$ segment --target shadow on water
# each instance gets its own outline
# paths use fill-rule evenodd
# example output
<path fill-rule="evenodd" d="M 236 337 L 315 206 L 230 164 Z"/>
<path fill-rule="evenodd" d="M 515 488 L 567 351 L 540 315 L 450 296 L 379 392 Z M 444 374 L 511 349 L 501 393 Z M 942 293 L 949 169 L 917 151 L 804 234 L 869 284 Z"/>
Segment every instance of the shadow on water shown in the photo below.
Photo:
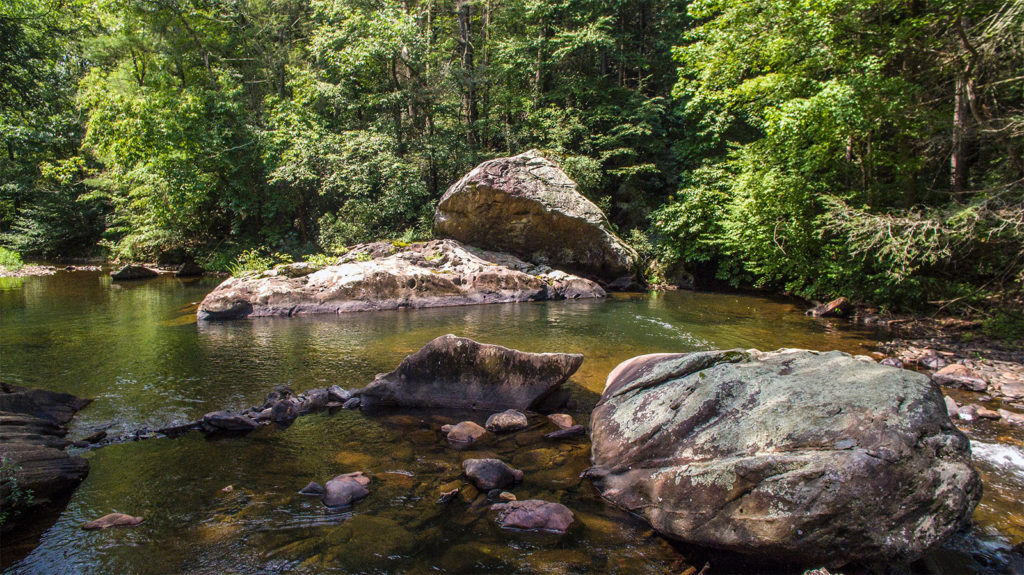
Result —
<path fill-rule="evenodd" d="M 710 560 L 713 573 L 792 570 L 707 550 L 683 549 L 654 534 L 643 522 L 605 503 L 580 473 L 589 466 L 589 443 L 585 438 L 555 443 L 541 437 L 555 428 L 542 416 L 531 417 L 531 428 L 510 436 L 489 436 L 465 450 L 455 450 L 446 443 L 439 427 L 467 418 L 482 424 L 488 414 L 433 410 L 367 414 L 344 410 L 302 417 L 288 428 L 265 427 L 247 436 L 206 439 L 195 433 L 175 439 L 118 444 L 87 453 L 92 471 L 53 526 L 24 559 L 4 541 L 2 563 L 9 573 L 237 573 L 426 573 L 505 572 L 528 573 L 679 573 Z M 196 303 L 219 282 L 211 278 L 183 281 L 168 277 L 114 285 L 104 273 L 64 273 L 0 283 L 0 378 L 15 383 L 96 398 L 72 423 L 72 440 L 108 426 L 110 435 L 192 420 L 214 409 L 239 409 L 259 403 L 278 384 L 300 391 L 324 386 L 361 387 L 436 336 L 449 333 L 523 350 L 584 353 L 585 362 L 569 382 L 576 421 L 585 424 L 612 367 L 637 354 L 721 348 L 803 347 L 865 353 L 876 345 L 874 334 L 803 316 L 796 303 L 747 295 L 683 292 L 649 295 L 615 295 L 607 300 L 508 304 L 196 324 Z M 498 529 L 485 496 L 466 486 L 447 506 L 436 503 L 441 492 L 462 485 L 461 461 L 471 457 L 499 457 L 526 473 L 515 495 L 563 502 L 576 513 L 577 522 L 564 537 Z M 986 510 L 965 544 L 941 550 L 941 561 L 986 573 L 974 557 L 993 557 L 1021 538 L 1023 519 L 1009 508 L 1020 499 L 1021 484 L 1015 475 L 1000 475 L 998 462 L 986 478 Z M 358 469 L 371 476 L 370 495 L 350 509 L 333 510 L 296 492 L 306 484 Z M 137 528 L 84 533 L 83 522 L 114 511 L 146 517 Z"/>

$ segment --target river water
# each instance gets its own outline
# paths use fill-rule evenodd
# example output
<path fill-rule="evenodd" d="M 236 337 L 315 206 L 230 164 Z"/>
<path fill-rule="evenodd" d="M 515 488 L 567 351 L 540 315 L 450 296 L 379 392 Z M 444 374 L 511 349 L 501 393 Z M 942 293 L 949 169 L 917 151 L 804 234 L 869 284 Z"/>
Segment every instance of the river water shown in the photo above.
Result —
<path fill-rule="evenodd" d="M 370 417 L 354 410 L 305 416 L 288 428 L 265 427 L 247 436 L 207 440 L 198 434 L 121 444 L 85 452 L 92 470 L 54 526 L 37 539 L 9 541 L 2 548 L 2 565 L 8 573 L 454 573 L 477 572 L 564 573 L 678 573 L 711 561 L 715 573 L 761 569 L 758 562 L 671 545 L 638 520 L 604 503 L 588 482 L 577 477 L 590 464 L 587 440 L 554 444 L 539 437 L 553 428 L 539 416 L 525 433 L 483 440 L 467 452 L 454 451 L 443 439 L 439 426 L 470 416 L 482 423 L 487 414 L 405 412 Z M 796 303 L 747 295 L 676 292 L 646 295 L 614 295 L 606 300 L 507 304 L 196 324 L 196 304 L 218 283 L 218 279 L 180 280 L 167 276 L 142 282 L 113 284 L 104 272 L 62 272 L 49 277 L 0 278 L 0 377 L 9 383 L 68 392 L 95 400 L 72 421 L 72 440 L 104 428 L 110 435 L 191 420 L 215 409 L 239 409 L 259 403 L 274 386 L 287 385 L 298 391 L 324 386 L 361 387 L 436 336 L 451 333 L 527 351 L 582 352 L 586 360 L 571 381 L 574 417 L 584 425 L 610 370 L 619 362 L 639 354 L 722 348 L 802 347 L 868 353 L 877 345 L 877 334 L 803 316 Z M 994 423 L 967 430 L 976 443 L 986 493 L 972 529 L 915 566 L 915 571 L 939 564 L 967 573 L 1001 572 L 1008 547 L 1024 540 L 1024 437 Z M 463 489 L 464 500 L 437 505 L 440 491 L 459 485 L 463 458 L 497 456 L 526 472 L 516 496 L 560 501 L 576 512 L 577 524 L 564 536 L 503 531 L 496 526 L 484 500 Z M 307 483 L 358 469 L 372 476 L 371 495 L 350 509 L 332 510 L 296 492 Z M 114 511 L 146 517 L 141 527 L 82 532 L 81 523 Z"/>

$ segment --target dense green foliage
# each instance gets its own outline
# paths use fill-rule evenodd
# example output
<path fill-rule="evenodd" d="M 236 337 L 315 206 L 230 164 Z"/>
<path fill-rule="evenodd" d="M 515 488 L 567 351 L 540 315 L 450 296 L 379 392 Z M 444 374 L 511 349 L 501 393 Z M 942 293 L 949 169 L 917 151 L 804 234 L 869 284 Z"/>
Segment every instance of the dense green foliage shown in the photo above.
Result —
<path fill-rule="evenodd" d="M 667 257 L 714 263 L 724 278 L 750 280 L 810 296 L 843 294 L 874 301 L 911 305 L 1020 290 L 1024 259 L 1024 3 L 997 1 L 926 1 L 838 0 L 821 3 L 769 0 L 704 0 L 690 4 L 691 14 L 698 21 L 676 53 L 681 67 L 675 95 L 686 102 L 688 116 L 698 123 L 700 134 L 682 192 L 655 217 Z"/>
<path fill-rule="evenodd" d="M 25 255 L 47 257 L 98 254 L 124 259 L 197 259 L 215 267 L 260 267 L 274 254 L 336 253 L 354 242 L 392 237 L 409 241 L 428 236 L 433 205 L 448 185 L 481 160 L 538 147 L 557 160 L 647 258 L 649 277 L 678 282 L 689 270 L 818 298 L 839 294 L 900 306 L 1019 292 L 1024 266 L 1024 3 L 1020 0 L 832 0 L 826 3 L 791 0 L 463 0 L 4 0 L 0 7 L 0 129 L 7 155 L 0 167 L 0 239 Z"/>

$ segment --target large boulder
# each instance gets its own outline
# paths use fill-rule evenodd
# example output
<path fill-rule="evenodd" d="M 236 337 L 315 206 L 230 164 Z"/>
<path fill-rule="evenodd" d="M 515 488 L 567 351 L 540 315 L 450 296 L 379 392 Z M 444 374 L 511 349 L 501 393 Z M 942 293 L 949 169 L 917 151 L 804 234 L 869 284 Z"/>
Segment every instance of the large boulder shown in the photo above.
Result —
<path fill-rule="evenodd" d="M 785 560 L 838 566 L 852 561 L 889 563 L 915 559 L 965 525 L 981 496 L 980 478 L 972 466 L 968 439 L 951 424 L 941 393 L 923 374 L 856 360 L 846 353 L 784 350 L 769 353 L 733 350 L 682 354 L 659 354 L 631 359 L 614 368 L 592 417 L 592 477 L 606 499 L 645 517 L 660 533 L 689 543 Z"/>
<path fill-rule="evenodd" d="M 526 410 L 541 402 L 559 388 L 581 365 L 584 356 L 577 354 L 551 353 L 527 353 L 448 334 L 434 339 L 414 354 L 407 356 L 393 372 L 380 375 L 370 384 L 358 392 L 364 407 L 435 407 L 486 410 L 509 409 Z"/>
<path fill-rule="evenodd" d="M 299 275 L 275 270 L 228 279 L 205 297 L 197 312 L 200 320 L 216 320 L 258 316 L 287 316 L 303 314 L 356 312 L 395 309 L 403 307 L 418 308 L 508 302 L 605 297 L 605 291 L 595 282 L 545 267 L 529 264 L 511 256 L 472 248 L 451 240 L 436 240 L 399 247 L 387 242 L 360 245 L 352 249 L 334 265 Z"/>
<path fill-rule="evenodd" d="M 110 274 L 112 279 L 116 281 L 120 281 L 146 279 L 159 276 L 158 272 L 143 266 L 130 265 L 126 265 L 119 270 Z"/>
<path fill-rule="evenodd" d="M 545 158 L 535 149 L 517 156 L 495 159 L 482 163 L 449 188 L 440 200 L 434 216 L 434 233 L 487 249 L 510 253 L 539 264 L 545 264 L 609 281 L 631 274 L 638 260 L 637 252 L 613 233 L 606 217 L 597 206 L 580 194 L 576 185 L 557 164 Z"/>

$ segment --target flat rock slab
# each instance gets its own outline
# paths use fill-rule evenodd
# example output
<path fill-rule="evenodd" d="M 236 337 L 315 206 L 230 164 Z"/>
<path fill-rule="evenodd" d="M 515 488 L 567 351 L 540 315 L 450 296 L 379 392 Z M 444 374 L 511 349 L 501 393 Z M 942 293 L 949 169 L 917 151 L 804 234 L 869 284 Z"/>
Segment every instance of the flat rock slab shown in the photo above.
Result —
<path fill-rule="evenodd" d="M 7 499 L 10 494 L 6 482 L 0 489 L 0 507 L 7 511 L 15 511 L 3 525 L 4 532 L 14 529 L 21 520 L 28 519 L 34 510 L 51 506 L 62 501 L 88 475 L 89 465 L 85 458 L 69 455 L 63 450 L 71 444 L 65 437 L 68 424 L 77 411 L 88 405 L 89 401 L 69 394 L 36 389 L 29 389 L 0 383 L 0 454 L 14 469 L 19 488 L 32 493 L 32 500 L 11 502 Z"/>
<path fill-rule="evenodd" d="M 609 281 L 631 274 L 638 259 L 637 252 L 615 235 L 602 211 L 580 193 L 577 186 L 560 167 L 534 149 L 517 156 L 495 159 L 482 163 L 449 188 L 440 200 L 434 216 L 434 233 L 487 249 L 510 253 L 535 263 L 545 264 Z"/>
<path fill-rule="evenodd" d="M 504 528 L 510 528 L 528 530 L 538 530 L 565 533 L 574 521 L 574 513 L 562 504 L 540 500 L 524 500 L 492 505 L 491 510 L 498 510 L 497 522 Z"/>
<path fill-rule="evenodd" d="M 111 513 L 100 518 L 86 523 L 82 525 L 82 530 L 99 530 L 114 527 L 127 527 L 136 526 L 142 523 L 144 519 L 140 517 L 135 517 L 121 513 Z"/>
<path fill-rule="evenodd" d="M 331 267 L 305 269 L 301 275 L 291 271 L 293 267 L 228 279 L 204 298 L 197 311 L 199 320 L 220 320 L 262 316 L 287 316 L 324 313 L 339 313 L 513 302 L 605 297 L 605 291 L 595 282 L 544 266 L 529 264 L 511 256 L 472 248 L 451 240 L 437 240 L 398 247 L 386 242 L 356 246 Z"/>
<path fill-rule="evenodd" d="M 485 410 L 506 409 L 526 410 L 541 402 L 559 388 L 581 365 L 584 356 L 577 354 L 549 353 L 527 353 L 495 345 L 484 344 L 449 334 L 434 339 L 414 354 L 405 358 L 394 372 L 378 376 L 370 385 L 357 392 L 364 407 L 435 407 Z"/>
<path fill-rule="evenodd" d="M 689 543 L 784 560 L 831 566 L 856 561 L 885 564 L 913 560 L 966 524 L 981 496 L 981 482 L 971 463 L 969 441 L 951 422 L 942 396 L 926 375 L 857 360 L 845 353 L 784 350 L 768 353 L 735 350 L 646 356 L 630 359 L 613 370 L 591 419 L 593 468 L 587 472 L 608 500 L 646 518 L 660 533 Z"/>

